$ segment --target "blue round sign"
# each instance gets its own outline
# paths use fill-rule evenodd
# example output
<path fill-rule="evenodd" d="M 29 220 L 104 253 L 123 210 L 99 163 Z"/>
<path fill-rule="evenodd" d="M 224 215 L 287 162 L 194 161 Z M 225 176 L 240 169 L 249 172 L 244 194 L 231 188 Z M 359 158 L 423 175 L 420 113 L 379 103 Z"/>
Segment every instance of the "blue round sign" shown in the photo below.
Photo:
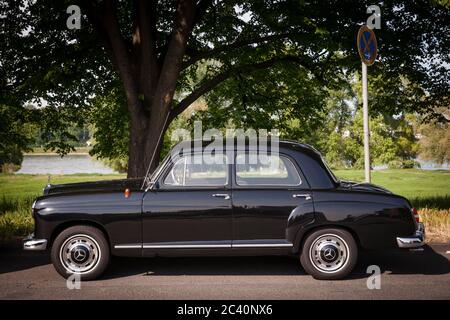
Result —
<path fill-rule="evenodd" d="M 373 30 L 369 28 L 364 24 L 358 31 L 357 42 L 358 51 L 362 61 L 364 63 L 367 65 L 372 65 L 377 57 L 377 41 Z"/>

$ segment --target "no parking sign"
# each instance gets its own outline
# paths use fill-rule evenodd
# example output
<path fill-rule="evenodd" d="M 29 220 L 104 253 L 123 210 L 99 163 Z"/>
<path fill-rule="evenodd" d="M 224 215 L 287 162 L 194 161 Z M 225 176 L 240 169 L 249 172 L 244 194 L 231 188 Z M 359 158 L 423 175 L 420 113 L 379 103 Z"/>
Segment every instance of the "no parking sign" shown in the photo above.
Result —
<path fill-rule="evenodd" d="M 365 25 L 362 25 L 358 32 L 357 39 L 357 45 L 359 54 L 363 63 L 369 66 L 373 64 L 377 56 L 377 41 L 373 30 L 369 28 Z"/>

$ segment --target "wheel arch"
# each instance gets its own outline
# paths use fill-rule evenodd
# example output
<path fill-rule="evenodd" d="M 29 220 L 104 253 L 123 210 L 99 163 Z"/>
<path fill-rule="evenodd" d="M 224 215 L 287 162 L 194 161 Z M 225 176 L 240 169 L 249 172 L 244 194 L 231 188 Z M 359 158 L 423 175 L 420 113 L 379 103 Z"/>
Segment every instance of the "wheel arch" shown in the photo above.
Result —
<path fill-rule="evenodd" d="M 109 246 L 111 244 L 110 240 L 109 235 L 105 227 L 101 224 L 97 222 L 90 220 L 73 220 L 69 221 L 66 221 L 58 225 L 51 233 L 49 247 L 53 246 L 54 241 L 56 238 L 60 233 L 68 228 L 75 226 L 90 226 L 99 229 L 104 234 L 105 238 L 108 243 Z"/>
<path fill-rule="evenodd" d="M 350 233 L 355 241 L 356 244 L 359 250 L 360 249 L 362 248 L 361 242 L 356 232 L 351 228 L 347 226 L 340 225 L 334 224 L 326 224 L 324 225 L 320 225 L 309 228 L 299 235 L 296 242 L 295 253 L 300 253 L 303 247 L 303 245 L 308 236 L 314 232 L 319 230 L 326 229 L 341 229 L 346 231 Z"/>

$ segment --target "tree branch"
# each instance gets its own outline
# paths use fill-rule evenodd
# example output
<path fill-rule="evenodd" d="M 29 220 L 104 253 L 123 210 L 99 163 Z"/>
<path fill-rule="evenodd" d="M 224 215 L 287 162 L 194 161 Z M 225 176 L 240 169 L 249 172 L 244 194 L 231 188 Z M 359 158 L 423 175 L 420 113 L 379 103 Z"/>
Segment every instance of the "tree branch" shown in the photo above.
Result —
<path fill-rule="evenodd" d="M 138 0 L 134 0 L 135 13 L 135 17 L 133 37 L 133 46 L 137 57 L 136 62 L 135 71 L 138 75 L 139 83 L 139 89 L 140 93 L 144 93 L 145 98 L 151 99 L 151 93 L 155 90 L 157 78 L 159 74 L 158 66 L 156 56 L 156 9 L 154 1 Z"/>
<path fill-rule="evenodd" d="M 203 17 L 206 12 L 206 11 L 212 4 L 213 0 L 200 0 L 197 5 L 196 13 L 194 18 L 193 25 L 195 25 L 199 23 Z"/>
<path fill-rule="evenodd" d="M 188 38 L 192 29 L 196 10 L 196 8 L 194 0 L 180 0 L 177 8 L 177 12 L 175 20 L 175 26 L 173 30 L 161 70 L 160 76 L 158 80 L 158 84 L 156 89 L 153 104 L 158 108 L 153 108 L 156 116 L 160 116 L 164 114 L 163 110 L 160 108 L 167 108 L 166 111 L 168 111 L 173 99 L 173 95 L 175 91 L 176 85 L 181 69 L 182 60 L 184 55 Z"/>
<path fill-rule="evenodd" d="M 192 26 L 194 26 L 198 24 L 204 16 L 206 12 L 206 11 L 212 4 L 213 0 L 200 0 L 197 5 L 195 15 L 193 19 Z M 169 43 L 168 43 L 158 48 L 157 52 L 160 56 L 160 60 L 162 60 L 163 61 L 166 55 L 168 49 Z M 186 51 L 185 53 L 189 55 L 193 55 L 196 51 L 192 50 L 188 47 L 186 47 Z"/>
<path fill-rule="evenodd" d="M 206 51 L 200 52 L 196 52 L 198 53 L 192 55 L 190 59 L 183 64 L 183 70 L 200 60 L 212 57 L 215 54 L 229 51 L 247 46 L 252 44 L 256 44 L 273 40 L 277 40 L 287 38 L 296 34 L 290 33 L 284 33 L 282 34 L 277 34 L 254 38 L 240 40 L 230 44 L 223 45 L 213 49 Z"/>
<path fill-rule="evenodd" d="M 262 69 L 266 69 L 271 67 L 279 62 L 286 61 L 294 62 L 299 64 L 308 69 L 309 69 L 308 65 L 305 59 L 295 56 L 285 56 L 281 57 L 275 57 L 258 63 L 242 65 L 237 67 L 232 68 L 221 73 L 208 80 L 201 85 L 193 91 L 186 97 L 178 103 L 176 107 L 172 109 L 170 117 L 171 120 L 175 118 L 180 114 L 194 102 L 203 95 L 213 89 L 218 85 L 232 76 L 238 72 L 251 72 L 255 70 Z"/>
<path fill-rule="evenodd" d="M 100 3 L 93 1 L 87 1 L 85 2 L 88 9 L 88 16 L 94 27 L 102 38 L 106 46 L 105 48 L 112 56 L 112 61 L 118 70 L 123 83 L 127 99 L 131 103 L 127 104 L 132 115 L 135 110 L 131 109 L 132 105 L 136 106 L 138 102 L 137 87 L 134 80 L 128 52 L 126 46 L 125 42 L 120 32 L 115 13 L 115 7 L 112 2 L 112 0 L 105 0 Z"/>

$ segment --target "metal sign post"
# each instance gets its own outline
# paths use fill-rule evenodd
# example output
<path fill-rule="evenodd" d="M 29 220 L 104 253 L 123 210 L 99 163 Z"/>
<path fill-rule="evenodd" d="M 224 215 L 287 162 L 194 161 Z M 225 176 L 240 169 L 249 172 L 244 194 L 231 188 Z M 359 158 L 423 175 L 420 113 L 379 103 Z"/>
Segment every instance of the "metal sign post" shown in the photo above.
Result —
<path fill-rule="evenodd" d="M 370 139 L 369 137 L 370 133 L 369 125 L 368 104 L 368 100 L 367 77 L 367 65 L 364 63 L 362 63 L 362 89 L 363 111 L 363 118 L 364 140 L 364 161 L 365 181 L 369 183 L 371 182 L 370 161 L 370 147 L 369 143 Z"/>
<path fill-rule="evenodd" d="M 369 125 L 368 102 L 367 68 L 367 66 L 373 64 L 377 55 L 377 44 L 375 34 L 371 29 L 364 25 L 358 31 L 357 43 L 358 49 L 362 62 L 362 89 L 363 111 L 364 142 L 364 159 L 365 181 L 371 183 L 370 160 L 370 130 Z"/>

